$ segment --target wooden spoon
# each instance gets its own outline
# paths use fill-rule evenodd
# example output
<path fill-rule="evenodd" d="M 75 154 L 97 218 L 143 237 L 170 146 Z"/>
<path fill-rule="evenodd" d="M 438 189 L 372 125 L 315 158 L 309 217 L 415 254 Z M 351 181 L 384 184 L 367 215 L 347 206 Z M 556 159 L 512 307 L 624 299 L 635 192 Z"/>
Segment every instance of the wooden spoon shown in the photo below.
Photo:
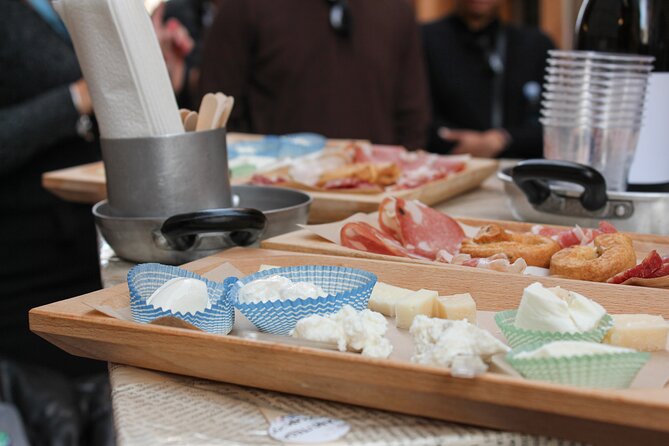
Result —
<path fill-rule="evenodd" d="M 228 96 L 226 99 L 223 112 L 222 113 L 220 119 L 218 123 L 217 128 L 225 127 L 233 109 L 234 105 L 234 97 Z"/>
<path fill-rule="evenodd" d="M 182 124 L 185 123 L 186 118 L 191 111 L 187 109 L 184 108 L 179 110 L 181 120 Z"/>
<path fill-rule="evenodd" d="M 195 131 L 198 121 L 198 113 L 194 111 L 190 111 L 184 121 L 184 129 L 188 132 Z"/>
<path fill-rule="evenodd" d="M 212 123 L 213 118 L 217 108 L 218 102 L 221 100 L 213 93 L 207 93 L 203 98 L 199 108 L 197 124 L 196 127 L 196 131 L 201 131 L 211 129 Z"/>

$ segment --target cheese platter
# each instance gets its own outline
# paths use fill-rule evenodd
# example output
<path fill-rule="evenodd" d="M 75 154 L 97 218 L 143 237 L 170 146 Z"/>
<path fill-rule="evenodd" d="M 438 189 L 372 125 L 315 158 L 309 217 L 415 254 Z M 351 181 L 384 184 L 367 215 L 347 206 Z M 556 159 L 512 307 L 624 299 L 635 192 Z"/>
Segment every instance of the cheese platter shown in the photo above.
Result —
<path fill-rule="evenodd" d="M 414 363 L 398 356 L 380 360 L 355 354 L 226 335 L 219 335 L 172 326 L 145 324 L 116 319 L 96 311 L 91 306 L 102 305 L 119 309 L 129 306 L 130 299 L 127 285 L 118 286 L 33 309 L 30 313 L 31 330 L 72 354 L 163 371 L 427 417 L 594 443 L 630 443 L 659 444 L 669 442 L 669 394 L 662 379 L 660 387 L 648 388 L 643 386 L 626 389 L 593 389 L 536 381 L 490 372 L 471 378 L 455 377 L 447 368 Z M 315 265 L 354 268 L 373 273 L 379 281 L 415 290 L 428 288 L 442 295 L 466 291 L 475 297 L 481 315 L 518 307 L 523 290 L 538 279 L 475 268 L 443 268 L 438 266 L 267 250 L 235 248 L 185 265 L 188 270 L 205 275 L 228 261 L 244 274 L 252 274 L 268 263 L 280 267 Z M 588 296 L 613 313 L 645 312 L 669 318 L 669 292 L 652 288 L 635 288 L 630 300 L 630 288 L 618 285 L 570 281 L 557 278 L 540 278 L 544 286 L 560 286 Z"/>
<path fill-rule="evenodd" d="M 543 276 L 551 275 L 570 279 L 669 288 L 669 237 L 657 235 L 619 232 L 611 223 L 601 222 L 599 228 L 564 227 L 512 221 L 451 217 L 419 202 L 390 196 L 381 205 L 378 212 L 368 214 L 360 213 L 343 220 L 326 224 L 304 226 L 302 230 L 270 238 L 262 242 L 262 247 L 289 251 L 335 255 L 391 261 L 439 265 L 443 267 L 478 267 L 513 273 L 522 273 Z"/>

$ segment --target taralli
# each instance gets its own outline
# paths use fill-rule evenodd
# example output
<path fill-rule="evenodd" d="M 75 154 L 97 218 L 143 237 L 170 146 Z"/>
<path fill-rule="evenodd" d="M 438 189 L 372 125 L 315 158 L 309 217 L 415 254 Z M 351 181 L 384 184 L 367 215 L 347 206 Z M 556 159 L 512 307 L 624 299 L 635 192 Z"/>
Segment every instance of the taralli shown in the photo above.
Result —
<path fill-rule="evenodd" d="M 560 245 L 549 237 L 528 233 L 516 233 L 508 231 L 497 225 L 492 224 L 482 227 L 474 238 L 463 242 L 460 251 L 473 257 L 489 257 L 501 253 L 507 254 L 510 262 L 515 262 L 516 259 L 523 258 L 528 265 L 542 267 L 549 267 L 551 256 L 560 250 Z"/>
<path fill-rule="evenodd" d="M 631 238 L 621 233 L 599 235 L 594 241 L 594 247 L 586 246 L 575 246 L 561 250 L 551 257 L 550 270 L 551 275 L 557 275 L 573 279 L 603 282 L 617 274 L 636 265 L 636 256 Z"/>

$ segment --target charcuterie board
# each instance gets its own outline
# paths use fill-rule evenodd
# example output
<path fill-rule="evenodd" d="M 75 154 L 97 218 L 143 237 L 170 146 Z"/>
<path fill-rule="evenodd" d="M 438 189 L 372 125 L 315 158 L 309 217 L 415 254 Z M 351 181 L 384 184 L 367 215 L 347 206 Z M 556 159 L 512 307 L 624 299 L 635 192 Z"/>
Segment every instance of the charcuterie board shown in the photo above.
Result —
<path fill-rule="evenodd" d="M 603 444 L 667 444 L 669 440 L 669 389 L 598 390 L 556 385 L 491 373 L 472 379 L 452 377 L 447 369 L 394 360 L 372 359 L 353 354 L 212 334 L 172 327 L 142 324 L 111 318 L 93 310 L 90 305 L 103 304 L 117 308 L 128 306 L 128 286 L 118 286 L 34 309 L 30 313 L 31 330 L 72 354 L 163 371 L 410 414 L 477 425 Z M 445 269 L 434 266 L 253 249 L 235 248 L 186 265 L 187 269 L 203 274 L 229 261 L 246 275 L 255 272 L 263 262 L 281 266 L 316 264 L 354 267 L 373 272 L 381 281 L 408 288 L 429 288 L 444 294 L 465 289 L 475 295 L 480 310 L 499 311 L 517 306 L 524 287 L 533 282 L 534 278 L 475 269 Z M 612 312 L 647 312 L 669 317 L 669 292 L 650 288 L 635 289 L 632 295 L 628 287 L 545 278 L 541 282 L 548 286 L 560 285 L 593 298 Z"/>
<path fill-rule="evenodd" d="M 420 264 L 427 264 L 459 269 L 467 267 L 404 257 L 393 256 L 353 249 L 334 243 L 319 236 L 309 230 L 305 229 L 270 238 L 260 243 L 263 248 L 305 253 L 333 255 L 380 260 L 396 262 L 406 262 Z M 664 254 L 669 254 L 669 237 L 649 234 L 626 233 L 632 238 L 637 257 L 640 261 L 653 249 L 657 250 Z M 455 218 L 459 223 L 474 227 L 478 227 L 490 224 L 497 224 L 506 229 L 517 232 L 526 232 L 531 230 L 533 223 L 510 221 L 464 218 Z M 550 226 L 561 229 L 570 229 L 562 226 Z"/>
<path fill-rule="evenodd" d="M 383 199 L 390 195 L 396 196 L 409 200 L 416 199 L 428 205 L 433 205 L 478 187 L 487 178 L 497 170 L 499 163 L 495 160 L 475 158 L 469 160 L 466 169 L 460 172 L 454 173 L 443 179 L 436 180 L 413 189 L 409 189 L 375 194 L 367 194 L 336 192 L 309 192 L 313 199 L 310 211 L 309 222 L 315 224 L 340 220 L 359 212 L 366 213 L 376 211 Z"/>

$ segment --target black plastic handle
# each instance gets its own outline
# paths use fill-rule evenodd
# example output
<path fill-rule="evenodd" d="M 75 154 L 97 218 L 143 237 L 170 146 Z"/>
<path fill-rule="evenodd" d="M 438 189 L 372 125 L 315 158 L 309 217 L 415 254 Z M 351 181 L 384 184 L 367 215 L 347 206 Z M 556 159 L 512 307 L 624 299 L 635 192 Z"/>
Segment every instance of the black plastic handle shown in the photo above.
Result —
<path fill-rule="evenodd" d="M 603 208 L 606 204 L 608 199 L 606 192 L 606 182 L 603 176 L 596 170 L 588 166 L 568 161 L 544 160 L 537 159 L 522 161 L 511 169 L 511 177 L 514 182 L 525 194 L 529 202 L 534 205 L 539 205 L 548 199 L 551 193 L 550 187 L 545 180 L 562 181 L 581 185 L 584 189 L 580 199 L 581 204 L 586 210 L 593 211 Z"/>
<path fill-rule="evenodd" d="M 212 209 L 176 215 L 165 220 L 161 228 L 161 232 L 171 247 L 178 250 L 186 250 L 192 247 L 195 242 L 197 235 L 207 233 L 227 233 L 234 244 L 238 246 L 247 246 L 258 240 L 266 228 L 267 224 L 267 217 L 259 210 L 247 208 L 226 208 L 224 209 Z"/>

